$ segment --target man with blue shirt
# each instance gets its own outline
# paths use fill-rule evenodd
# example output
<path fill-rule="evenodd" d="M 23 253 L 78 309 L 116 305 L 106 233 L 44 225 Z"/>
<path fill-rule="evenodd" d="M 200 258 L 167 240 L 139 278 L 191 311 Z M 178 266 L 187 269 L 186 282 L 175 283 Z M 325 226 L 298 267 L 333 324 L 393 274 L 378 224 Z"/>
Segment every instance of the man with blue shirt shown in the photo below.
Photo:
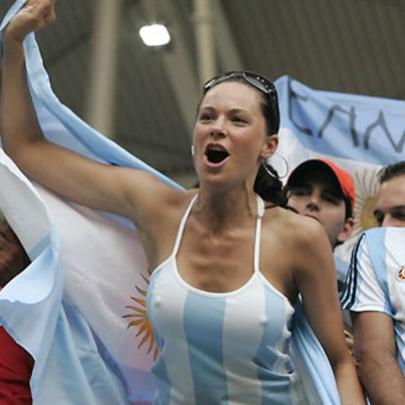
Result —
<path fill-rule="evenodd" d="M 352 315 L 358 373 L 372 404 L 387 405 L 403 405 L 405 398 L 405 243 L 405 161 L 384 167 L 380 175 L 380 188 L 377 195 L 374 214 L 380 227 L 366 232 L 361 236 L 354 249 L 347 281 L 347 287 L 342 297 L 343 307 L 350 310 Z"/>

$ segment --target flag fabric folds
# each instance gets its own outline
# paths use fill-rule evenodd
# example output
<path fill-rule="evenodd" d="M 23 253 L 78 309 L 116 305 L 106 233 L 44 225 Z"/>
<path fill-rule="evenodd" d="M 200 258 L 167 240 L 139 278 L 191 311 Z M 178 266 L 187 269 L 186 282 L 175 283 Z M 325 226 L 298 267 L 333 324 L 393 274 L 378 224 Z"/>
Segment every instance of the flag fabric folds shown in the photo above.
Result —
<path fill-rule="evenodd" d="M 0 322 L 17 342 L 36 359 L 31 384 L 34 404 L 70 404 L 75 403 L 98 404 L 146 404 L 152 401 L 154 386 L 149 370 L 157 353 L 146 312 L 146 292 L 148 285 L 147 264 L 136 229 L 126 220 L 64 201 L 49 191 L 29 181 L 5 154 L 0 152 L 0 206 L 32 259 L 32 264 L 0 292 Z M 291 168 L 305 159 L 317 156 L 331 157 L 354 174 L 360 203 L 366 209 L 369 188 L 374 190 L 373 174 L 382 164 L 403 158 L 403 132 L 399 118 L 404 110 L 400 102 L 314 91 L 287 77 L 283 77 L 276 82 L 280 95 L 282 126 L 279 154 L 286 158 Z M 174 188 L 179 186 L 90 127 L 59 101 L 53 92 L 34 35 L 30 34 L 24 42 L 29 88 L 42 130 L 50 140 L 101 162 L 146 170 Z M 308 388 L 308 395 L 314 403 L 340 404 L 335 381 L 327 358 L 304 316 L 302 309 L 298 303 L 293 330 L 292 346 L 295 363 Z M 0 31 L 26 1 L 17 0 L 3 20 Z M 282 174 L 287 171 L 282 159 L 273 162 Z"/>
<path fill-rule="evenodd" d="M 17 342 L 23 346 L 35 359 L 31 386 L 34 404 L 68 403 L 105 404 L 147 403 L 153 396 L 153 381 L 148 371 L 156 351 L 150 333 L 137 335 L 142 326 L 147 325 L 146 312 L 147 267 L 145 257 L 136 231 L 129 221 L 62 201 L 52 193 L 37 185 L 33 186 L 2 152 L 1 157 L 2 175 L 0 179 L 2 207 L 9 222 L 33 261 L 27 269 L 0 291 L 0 322 Z M 59 101 L 52 91 L 34 35 L 30 34 L 24 42 L 28 82 L 33 102 L 43 132 L 50 140 L 101 162 L 147 170 L 174 188 L 179 186 L 92 129 Z M 0 32 L 26 1 L 17 0 L 1 23 Z"/>

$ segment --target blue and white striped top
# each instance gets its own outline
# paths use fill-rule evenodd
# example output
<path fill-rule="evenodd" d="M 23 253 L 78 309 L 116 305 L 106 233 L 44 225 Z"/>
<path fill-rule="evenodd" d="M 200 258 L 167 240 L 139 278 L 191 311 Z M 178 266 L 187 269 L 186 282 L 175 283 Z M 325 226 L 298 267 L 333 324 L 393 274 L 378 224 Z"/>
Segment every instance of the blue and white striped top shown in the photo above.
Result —
<path fill-rule="evenodd" d="M 157 387 L 154 404 L 199 404 L 203 405 L 226 404 L 265 404 L 278 405 L 297 404 L 304 405 L 308 403 L 301 384 L 291 365 L 289 353 L 290 328 L 294 311 L 287 298 L 272 286 L 259 270 L 261 220 L 264 213 L 264 204 L 259 197 L 254 253 L 254 273 L 247 283 L 237 290 L 226 293 L 216 293 L 200 290 L 189 285 L 179 275 L 176 264 L 176 257 L 181 241 L 186 222 L 196 197 L 190 203 L 181 221 L 172 254 L 153 273 L 148 294 L 148 314 L 153 326 L 156 340 L 160 350 L 160 355 L 152 369 Z"/>
<path fill-rule="evenodd" d="M 397 349 L 397 360 L 400 368 L 405 376 L 405 252 L 404 248 L 405 242 L 405 228 L 377 228 L 369 230 L 362 234 L 354 248 L 349 271 L 346 282 L 347 286 L 345 291 L 341 298 L 342 307 L 354 312 L 373 311 L 382 312 L 393 319 Z"/>

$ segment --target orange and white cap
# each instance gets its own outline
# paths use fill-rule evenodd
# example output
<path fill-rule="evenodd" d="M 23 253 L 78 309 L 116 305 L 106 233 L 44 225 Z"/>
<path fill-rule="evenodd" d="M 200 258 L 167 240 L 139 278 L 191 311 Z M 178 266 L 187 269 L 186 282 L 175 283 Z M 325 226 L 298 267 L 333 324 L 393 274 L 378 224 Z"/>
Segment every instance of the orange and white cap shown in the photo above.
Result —
<path fill-rule="evenodd" d="M 296 167 L 292 172 L 289 177 L 287 181 L 287 186 L 292 186 L 304 172 L 304 170 L 313 169 L 326 169 L 333 173 L 341 189 L 343 195 L 348 198 L 350 202 L 353 210 L 355 202 L 355 188 L 352 176 L 346 171 L 331 161 L 331 160 L 321 158 L 319 159 L 312 159 L 305 161 Z"/>

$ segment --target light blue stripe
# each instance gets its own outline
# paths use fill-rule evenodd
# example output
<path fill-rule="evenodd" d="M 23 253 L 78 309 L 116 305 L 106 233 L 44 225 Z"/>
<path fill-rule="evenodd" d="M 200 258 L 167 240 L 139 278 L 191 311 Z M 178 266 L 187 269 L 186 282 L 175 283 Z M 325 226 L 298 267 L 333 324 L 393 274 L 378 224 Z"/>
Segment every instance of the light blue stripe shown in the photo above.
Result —
<path fill-rule="evenodd" d="M 279 340 L 283 338 L 282 334 L 287 314 L 285 310 L 285 303 L 283 299 L 270 290 L 265 289 L 265 312 L 268 323 L 265 328 L 258 351 L 255 356 L 254 361 L 258 368 L 258 377 L 261 382 L 263 395 L 262 400 L 262 405 L 285 405 L 290 404 L 289 395 L 289 388 L 290 380 L 287 374 L 274 371 L 275 362 L 279 359 L 279 355 L 275 349 Z M 289 349 L 287 344 L 282 349 L 288 353 Z"/>
<path fill-rule="evenodd" d="M 154 375 L 156 380 L 155 384 L 158 390 L 154 401 L 154 405 L 166 405 L 170 403 L 170 399 L 171 395 L 172 387 L 167 370 L 167 368 L 163 356 L 159 356 L 151 371 Z"/>
<path fill-rule="evenodd" d="M 378 281 L 387 299 L 384 302 L 384 311 L 388 314 L 394 315 L 392 307 L 389 300 L 389 293 L 387 279 L 386 254 L 385 244 L 386 230 L 385 228 L 379 228 L 377 229 L 373 229 L 366 232 L 366 241 L 370 258 L 372 262 L 372 267 Z"/>
<path fill-rule="evenodd" d="M 334 374 L 327 356 L 305 316 L 302 302 L 300 298 L 295 307 L 294 321 L 291 341 L 292 353 L 295 370 L 302 380 L 308 400 L 310 404 L 341 405 L 338 393 Z"/>
<path fill-rule="evenodd" d="M 210 299 L 205 296 L 201 296 L 193 293 L 189 293 L 186 298 L 184 314 L 184 331 L 187 339 L 195 396 L 195 403 L 202 405 L 217 403 L 226 404 L 228 399 L 227 380 L 223 362 L 223 334 L 224 314 L 226 303 L 226 299 L 217 297 Z"/>
<path fill-rule="evenodd" d="M 341 304 L 342 309 L 346 310 L 350 310 L 356 300 L 357 292 L 357 285 L 359 277 L 358 270 L 358 256 L 359 256 L 364 243 L 365 233 L 362 233 L 356 242 L 352 250 L 348 273 L 347 274 L 345 282 L 345 288 L 342 293 L 340 298 Z"/>
<path fill-rule="evenodd" d="M 130 403 L 138 401 L 145 401 L 151 402 L 153 399 L 153 395 L 155 391 L 155 385 L 152 373 L 145 371 L 132 367 L 126 365 L 120 364 L 119 366 L 120 370 L 124 377 L 126 382 L 127 381 L 132 383 L 127 386 L 128 392 L 128 400 Z"/>
<path fill-rule="evenodd" d="M 39 255 L 47 246 L 51 244 L 51 236 L 52 235 L 48 234 L 41 240 L 28 252 L 27 253 L 31 261 L 35 260 Z"/>
<path fill-rule="evenodd" d="M 38 392 L 33 394 L 34 404 L 52 404 L 65 405 L 72 404 L 123 405 L 127 403 L 127 397 L 121 374 L 116 363 L 112 361 L 111 355 L 95 334 L 78 310 L 65 304 L 59 313 L 58 320 L 56 324 L 55 335 L 49 347 L 49 354 L 46 359 L 46 366 L 43 371 Z M 68 378 L 58 378 L 65 375 L 68 369 Z"/>

